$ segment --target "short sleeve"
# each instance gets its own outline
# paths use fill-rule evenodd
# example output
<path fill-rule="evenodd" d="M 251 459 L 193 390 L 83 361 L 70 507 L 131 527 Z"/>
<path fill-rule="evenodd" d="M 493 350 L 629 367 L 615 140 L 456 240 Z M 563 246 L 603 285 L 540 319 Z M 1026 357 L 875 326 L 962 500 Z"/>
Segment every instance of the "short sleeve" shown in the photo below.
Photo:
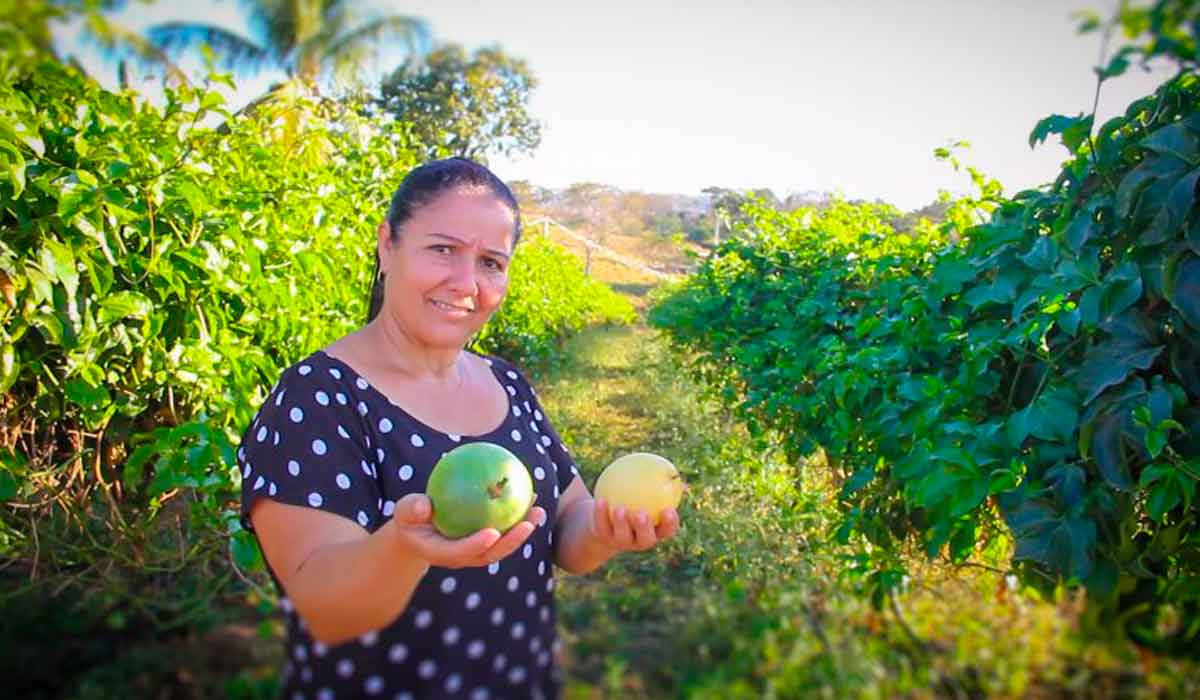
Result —
<path fill-rule="evenodd" d="M 344 516 L 371 532 L 383 523 L 379 505 L 382 501 L 377 466 L 359 414 L 339 383 L 336 368 L 319 366 L 307 361 L 287 370 L 266 400 L 243 437 L 237 456 L 242 475 L 242 497 L 241 520 L 246 529 L 252 529 L 249 515 L 255 502 L 264 497 L 286 504 L 315 508 Z"/>
<path fill-rule="evenodd" d="M 565 492 L 570 483 L 578 474 L 578 468 L 566 445 L 547 416 L 532 386 L 521 371 L 510 363 L 501 360 L 501 370 L 516 385 L 518 394 L 515 398 L 520 401 L 530 422 L 529 428 L 538 436 L 541 449 L 545 450 L 551 461 L 555 465 L 557 481 L 561 491 Z"/>

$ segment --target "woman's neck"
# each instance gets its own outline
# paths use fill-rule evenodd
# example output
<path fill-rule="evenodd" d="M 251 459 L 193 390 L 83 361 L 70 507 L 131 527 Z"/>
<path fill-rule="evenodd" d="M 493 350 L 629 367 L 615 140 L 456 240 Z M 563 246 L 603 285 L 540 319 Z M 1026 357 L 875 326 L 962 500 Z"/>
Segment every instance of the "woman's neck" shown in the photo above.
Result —
<path fill-rule="evenodd" d="M 432 347 L 417 342 L 396 323 L 381 315 L 361 330 L 364 351 L 369 362 L 383 366 L 388 372 L 398 372 L 413 380 L 452 387 L 461 386 L 466 380 L 467 368 L 462 347 Z"/>

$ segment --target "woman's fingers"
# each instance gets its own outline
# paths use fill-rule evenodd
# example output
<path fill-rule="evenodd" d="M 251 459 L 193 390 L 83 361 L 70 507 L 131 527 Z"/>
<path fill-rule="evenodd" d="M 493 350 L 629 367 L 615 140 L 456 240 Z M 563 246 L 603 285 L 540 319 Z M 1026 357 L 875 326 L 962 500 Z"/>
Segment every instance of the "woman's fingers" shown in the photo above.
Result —
<path fill-rule="evenodd" d="M 644 550 L 653 547 L 657 542 L 657 537 L 649 516 L 644 510 L 637 510 L 631 517 L 633 531 L 634 545 L 635 549 Z"/>
<path fill-rule="evenodd" d="M 656 535 L 658 540 L 662 541 L 674 536 L 678 531 L 680 523 L 678 513 L 675 509 L 669 508 L 663 510 L 660 516 L 660 521 L 655 529 Z"/>
<path fill-rule="evenodd" d="M 510 529 L 496 542 L 489 548 L 481 553 L 482 564 L 487 564 L 504 559 L 520 547 L 534 530 L 536 525 L 527 520 L 518 523 Z"/>
<path fill-rule="evenodd" d="M 397 501 L 393 517 L 398 521 L 410 525 L 418 525 L 430 522 L 432 515 L 432 504 L 426 495 L 418 493 L 409 493 Z"/>
<path fill-rule="evenodd" d="M 595 534 L 604 542 L 611 543 L 614 538 L 613 527 L 611 517 L 610 508 L 607 502 L 602 499 L 598 498 L 593 501 L 593 526 Z"/>
<path fill-rule="evenodd" d="M 492 528 L 483 529 L 466 538 L 454 541 L 465 545 L 456 555 L 455 567 L 483 566 L 507 557 L 523 544 L 538 526 L 545 523 L 547 515 L 542 507 L 532 507 L 524 519 L 502 534 Z"/>
<path fill-rule="evenodd" d="M 628 511 L 622 506 L 617 506 L 611 513 L 614 543 L 621 549 L 632 549 L 634 544 L 633 531 L 629 522 Z"/>

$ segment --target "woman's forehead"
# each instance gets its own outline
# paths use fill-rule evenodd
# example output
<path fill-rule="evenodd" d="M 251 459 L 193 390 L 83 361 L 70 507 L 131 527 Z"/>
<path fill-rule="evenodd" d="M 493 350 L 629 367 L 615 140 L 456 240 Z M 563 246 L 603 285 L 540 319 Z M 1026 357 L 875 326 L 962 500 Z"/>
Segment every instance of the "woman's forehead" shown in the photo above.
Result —
<path fill-rule="evenodd" d="M 460 188 L 443 193 L 417 210 L 408 224 L 419 234 L 450 236 L 468 244 L 480 240 L 493 244 L 501 244 L 510 251 L 515 232 L 515 215 L 510 206 L 486 188 Z"/>

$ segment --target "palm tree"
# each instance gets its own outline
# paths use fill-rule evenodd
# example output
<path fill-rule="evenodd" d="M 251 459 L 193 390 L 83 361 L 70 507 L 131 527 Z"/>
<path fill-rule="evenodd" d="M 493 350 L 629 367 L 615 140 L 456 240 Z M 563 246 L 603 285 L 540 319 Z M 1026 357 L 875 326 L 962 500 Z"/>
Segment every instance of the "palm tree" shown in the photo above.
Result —
<path fill-rule="evenodd" d="M 165 78 L 176 83 L 188 83 L 186 73 L 174 63 L 163 49 L 141 34 L 114 20 L 112 15 L 128 6 L 128 0 L 49 0 L 41 5 L 34 3 L 24 9 L 26 16 L 21 19 L 25 31 L 43 51 L 57 55 L 62 62 L 71 64 L 82 73 L 90 72 L 79 61 L 77 56 L 68 51 L 60 52 L 55 40 L 55 32 L 63 27 L 59 23 L 52 26 L 51 21 L 78 18 L 82 20 L 81 43 L 97 46 L 106 58 L 116 63 L 119 84 L 123 87 L 127 86 L 127 77 L 130 64 L 162 70 Z M 22 9 L 19 1 L 16 9 Z"/>
<path fill-rule="evenodd" d="M 242 0 L 249 17 L 253 36 L 247 36 L 216 25 L 188 22 L 170 22 L 151 27 L 146 34 L 152 43 L 166 50 L 186 50 L 207 44 L 222 63 L 232 70 L 256 73 L 266 68 L 281 69 L 289 80 L 314 91 L 320 80 L 327 75 L 343 82 L 355 82 L 354 70 L 384 41 L 394 39 L 402 40 L 413 54 L 421 55 L 427 52 L 429 32 L 424 22 L 417 18 L 392 13 L 362 12 L 362 3 L 351 0 Z"/>

